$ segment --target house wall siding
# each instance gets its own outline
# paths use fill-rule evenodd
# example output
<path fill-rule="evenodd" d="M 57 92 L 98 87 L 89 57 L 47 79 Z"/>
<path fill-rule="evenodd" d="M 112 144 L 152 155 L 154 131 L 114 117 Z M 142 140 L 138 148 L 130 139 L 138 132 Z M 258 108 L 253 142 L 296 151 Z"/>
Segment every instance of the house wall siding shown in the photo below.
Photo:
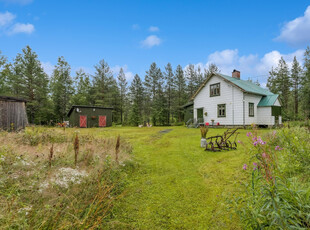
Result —
<path fill-rule="evenodd" d="M 251 94 L 246 94 L 245 92 L 245 123 L 246 125 L 253 124 L 257 124 L 258 118 L 258 108 L 257 106 L 262 97 L 262 96 Z M 250 117 L 249 114 L 249 103 L 254 103 L 254 117 Z"/>
<path fill-rule="evenodd" d="M 197 109 L 202 108 L 204 113 L 207 112 L 207 116 L 204 115 L 204 122 L 212 123 L 212 118 L 216 124 L 218 122 L 222 125 L 243 125 L 243 119 L 242 115 L 243 109 L 243 102 L 242 104 L 243 96 L 243 92 L 238 88 L 228 83 L 221 78 L 217 76 L 213 76 L 207 83 L 205 87 L 198 93 L 194 100 L 194 118 L 197 119 Z M 210 97 L 210 84 L 220 83 L 220 96 Z M 226 117 L 218 117 L 217 110 L 217 104 L 226 104 Z"/>
<path fill-rule="evenodd" d="M 281 106 L 281 105 L 278 99 L 277 99 L 274 104 L 274 106 Z"/>
<path fill-rule="evenodd" d="M 271 107 L 257 107 L 258 104 L 263 96 L 253 94 L 245 93 L 239 88 L 217 76 L 213 76 L 201 90 L 194 99 L 194 118 L 197 119 L 197 109 L 203 108 L 203 113 L 207 112 L 207 116 L 204 115 L 204 122 L 209 122 L 211 125 L 213 119 L 215 124 L 218 122 L 222 125 L 249 125 L 253 124 L 270 125 L 274 125 L 275 119 L 271 113 Z M 210 97 L 210 84 L 220 83 L 220 96 L 216 96 Z M 220 104 L 226 104 L 226 117 L 218 117 L 218 112 L 217 105 Z M 254 117 L 249 117 L 249 103 L 254 103 Z M 277 100 L 275 104 L 279 103 Z"/>
<path fill-rule="evenodd" d="M 270 114 L 272 114 L 272 110 L 271 107 L 258 107 L 257 110 L 258 115 L 257 124 L 260 125 L 274 125 L 275 123 L 275 117 Z"/>

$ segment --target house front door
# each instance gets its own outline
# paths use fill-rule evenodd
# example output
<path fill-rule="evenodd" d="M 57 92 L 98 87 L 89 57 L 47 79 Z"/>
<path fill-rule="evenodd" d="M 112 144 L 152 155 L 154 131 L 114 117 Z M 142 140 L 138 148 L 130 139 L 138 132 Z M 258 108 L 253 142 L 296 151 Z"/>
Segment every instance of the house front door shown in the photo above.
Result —
<path fill-rule="evenodd" d="M 197 108 L 197 121 L 199 122 L 203 122 L 204 118 L 203 120 L 203 108 L 199 108 L 198 110 Z"/>
<path fill-rule="evenodd" d="M 80 127 L 83 128 L 87 128 L 87 116 L 81 115 L 80 118 Z"/>
<path fill-rule="evenodd" d="M 106 116 L 99 116 L 99 127 L 106 127 Z"/>

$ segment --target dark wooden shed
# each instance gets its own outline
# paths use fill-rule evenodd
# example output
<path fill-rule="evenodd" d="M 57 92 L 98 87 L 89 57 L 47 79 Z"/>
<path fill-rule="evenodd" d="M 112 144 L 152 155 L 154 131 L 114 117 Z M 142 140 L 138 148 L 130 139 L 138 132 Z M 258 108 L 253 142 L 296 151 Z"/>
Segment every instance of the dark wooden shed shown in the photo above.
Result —
<path fill-rule="evenodd" d="M 93 106 L 77 105 L 73 105 L 68 113 L 69 122 L 69 126 L 72 127 L 90 128 L 91 127 L 107 127 L 112 126 L 112 112 L 113 108 L 103 107 Z"/>
<path fill-rule="evenodd" d="M 26 100 L 18 98 L 6 96 L 0 96 L 0 129 L 9 131 L 12 130 L 18 131 L 19 130 L 24 129 L 28 122 L 26 110 Z"/>

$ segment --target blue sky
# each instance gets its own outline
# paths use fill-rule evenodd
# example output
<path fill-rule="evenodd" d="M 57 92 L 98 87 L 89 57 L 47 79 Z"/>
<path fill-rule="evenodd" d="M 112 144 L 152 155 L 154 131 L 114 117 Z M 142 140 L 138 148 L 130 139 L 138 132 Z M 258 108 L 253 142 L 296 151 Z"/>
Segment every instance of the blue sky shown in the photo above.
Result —
<path fill-rule="evenodd" d="M 235 68 L 241 71 L 241 77 L 245 79 L 252 78 L 264 83 L 271 66 L 276 65 L 281 55 L 290 63 L 295 54 L 301 62 L 303 57 L 303 52 L 310 43 L 310 2 L 305 0 L 291 1 L 263 1 L 149 1 L 98 1 L 62 1 L 16 0 L 0 0 L 0 50 L 11 60 L 27 45 L 31 46 L 38 55 L 46 71 L 49 75 L 59 56 L 64 56 L 74 71 L 82 67 L 88 72 L 93 73 L 93 66 L 102 59 L 106 60 L 116 74 L 122 66 L 129 81 L 136 72 L 143 78 L 150 64 L 155 61 L 162 69 L 170 61 L 174 68 L 179 64 L 184 67 L 190 63 L 204 67 L 211 63 L 217 64 L 225 75 L 230 73 Z"/>

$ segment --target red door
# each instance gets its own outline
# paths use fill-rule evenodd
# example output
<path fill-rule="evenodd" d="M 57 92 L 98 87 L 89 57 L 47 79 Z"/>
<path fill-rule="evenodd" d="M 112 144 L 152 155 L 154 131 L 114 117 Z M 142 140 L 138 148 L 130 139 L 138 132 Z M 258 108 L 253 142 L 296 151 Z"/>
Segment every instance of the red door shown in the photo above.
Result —
<path fill-rule="evenodd" d="M 81 114 L 80 119 L 80 127 L 86 128 L 87 126 L 87 116 L 82 116 Z"/>
<path fill-rule="evenodd" d="M 99 116 L 99 127 L 106 127 L 106 116 Z"/>

